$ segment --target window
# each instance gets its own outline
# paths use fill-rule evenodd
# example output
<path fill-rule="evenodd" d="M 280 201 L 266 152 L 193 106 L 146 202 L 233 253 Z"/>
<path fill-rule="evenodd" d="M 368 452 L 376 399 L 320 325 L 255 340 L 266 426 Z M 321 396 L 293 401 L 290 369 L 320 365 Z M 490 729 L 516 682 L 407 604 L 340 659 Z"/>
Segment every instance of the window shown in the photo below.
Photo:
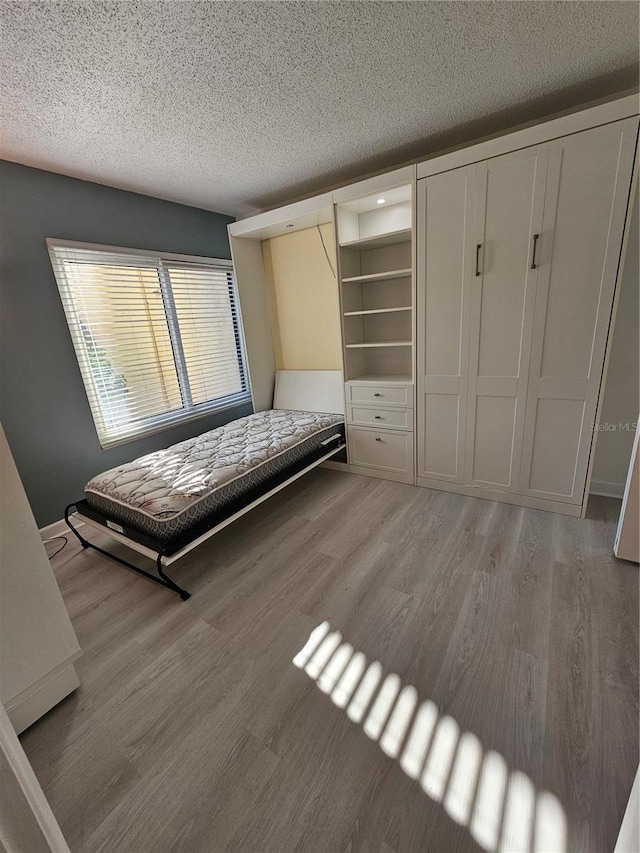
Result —
<path fill-rule="evenodd" d="M 51 260 L 101 445 L 105 447 L 250 400 L 237 298 L 231 262 L 47 240 Z"/>

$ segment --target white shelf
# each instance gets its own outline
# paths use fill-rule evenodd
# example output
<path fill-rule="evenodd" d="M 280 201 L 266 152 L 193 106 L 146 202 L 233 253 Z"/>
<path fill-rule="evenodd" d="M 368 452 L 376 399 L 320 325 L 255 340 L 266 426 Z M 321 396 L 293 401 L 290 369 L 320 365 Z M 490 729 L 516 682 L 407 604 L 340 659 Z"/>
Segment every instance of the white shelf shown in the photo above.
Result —
<path fill-rule="evenodd" d="M 408 242 L 411 240 L 412 228 L 405 229 L 384 233 L 374 236 L 340 243 L 341 248 L 349 248 L 351 247 L 360 249 L 375 248 Z"/>
<path fill-rule="evenodd" d="M 360 310 L 356 311 L 344 312 L 344 316 L 357 316 L 381 314 L 404 312 L 411 311 L 413 307 L 409 306 L 401 306 L 403 307 L 398 307 L 379 309 Z"/>
<path fill-rule="evenodd" d="M 345 344 L 346 348 L 375 348 L 398 347 L 411 347 L 413 343 L 409 340 L 398 340 L 394 341 L 365 341 L 357 343 Z"/>
<path fill-rule="evenodd" d="M 403 278 L 412 276 L 412 268 L 407 268 L 384 272 L 343 278 L 341 283 L 363 283 Z"/>
<path fill-rule="evenodd" d="M 347 381 L 352 382 L 365 383 L 369 382 L 373 384 L 387 383 L 390 384 L 412 384 L 412 378 L 411 374 L 363 374 Z"/>

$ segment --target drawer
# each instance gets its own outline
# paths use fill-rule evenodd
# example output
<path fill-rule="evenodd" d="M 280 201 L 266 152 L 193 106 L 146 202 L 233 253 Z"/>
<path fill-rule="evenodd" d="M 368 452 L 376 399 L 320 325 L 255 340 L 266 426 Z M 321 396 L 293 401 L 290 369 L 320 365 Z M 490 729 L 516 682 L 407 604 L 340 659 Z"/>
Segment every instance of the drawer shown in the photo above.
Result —
<path fill-rule="evenodd" d="M 380 469 L 398 474 L 413 475 L 413 433 L 403 432 L 380 431 L 357 427 L 348 427 L 348 438 L 349 464 L 353 465 Z"/>
<path fill-rule="evenodd" d="M 408 408 L 376 407 L 354 406 L 347 407 L 347 419 L 349 423 L 373 426 L 379 428 L 413 430 L 413 410 Z"/>
<path fill-rule="evenodd" d="M 413 408 L 413 386 L 397 384 L 381 384 L 348 382 L 347 387 L 347 402 L 353 404 L 365 404 L 405 406 Z"/>

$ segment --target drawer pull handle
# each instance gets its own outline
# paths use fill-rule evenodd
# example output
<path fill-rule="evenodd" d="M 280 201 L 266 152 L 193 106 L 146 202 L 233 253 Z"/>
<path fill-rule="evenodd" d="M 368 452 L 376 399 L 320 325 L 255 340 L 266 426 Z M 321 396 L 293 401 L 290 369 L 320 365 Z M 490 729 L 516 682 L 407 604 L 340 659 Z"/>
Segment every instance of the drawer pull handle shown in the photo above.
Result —
<path fill-rule="evenodd" d="M 374 416 L 375 419 L 382 419 L 382 416 L 378 415 Z"/>
<path fill-rule="evenodd" d="M 378 397 L 384 396 L 382 394 L 378 392 L 374 392 L 373 396 Z"/>
<path fill-rule="evenodd" d="M 375 437 L 377 438 L 375 439 L 377 442 L 381 442 L 383 440 L 379 437 Z"/>

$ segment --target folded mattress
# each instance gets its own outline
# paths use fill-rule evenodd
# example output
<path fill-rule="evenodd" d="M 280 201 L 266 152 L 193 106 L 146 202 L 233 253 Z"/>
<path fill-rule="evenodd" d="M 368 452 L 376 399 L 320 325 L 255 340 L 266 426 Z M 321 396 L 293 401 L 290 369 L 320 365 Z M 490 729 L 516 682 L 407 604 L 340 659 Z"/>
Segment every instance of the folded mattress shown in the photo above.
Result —
<path fill-rule="evenodd" d="M 340 432 L 344 419 L 342 415 L 284 410 L 272 410 L 251 415 L 109 470 L 93 478 L 85 487 L 86 502 L 107 518 L 134 528 L 162 542 L 169 541 L 266 481 L 321 449 L 323 441 Z"/>

